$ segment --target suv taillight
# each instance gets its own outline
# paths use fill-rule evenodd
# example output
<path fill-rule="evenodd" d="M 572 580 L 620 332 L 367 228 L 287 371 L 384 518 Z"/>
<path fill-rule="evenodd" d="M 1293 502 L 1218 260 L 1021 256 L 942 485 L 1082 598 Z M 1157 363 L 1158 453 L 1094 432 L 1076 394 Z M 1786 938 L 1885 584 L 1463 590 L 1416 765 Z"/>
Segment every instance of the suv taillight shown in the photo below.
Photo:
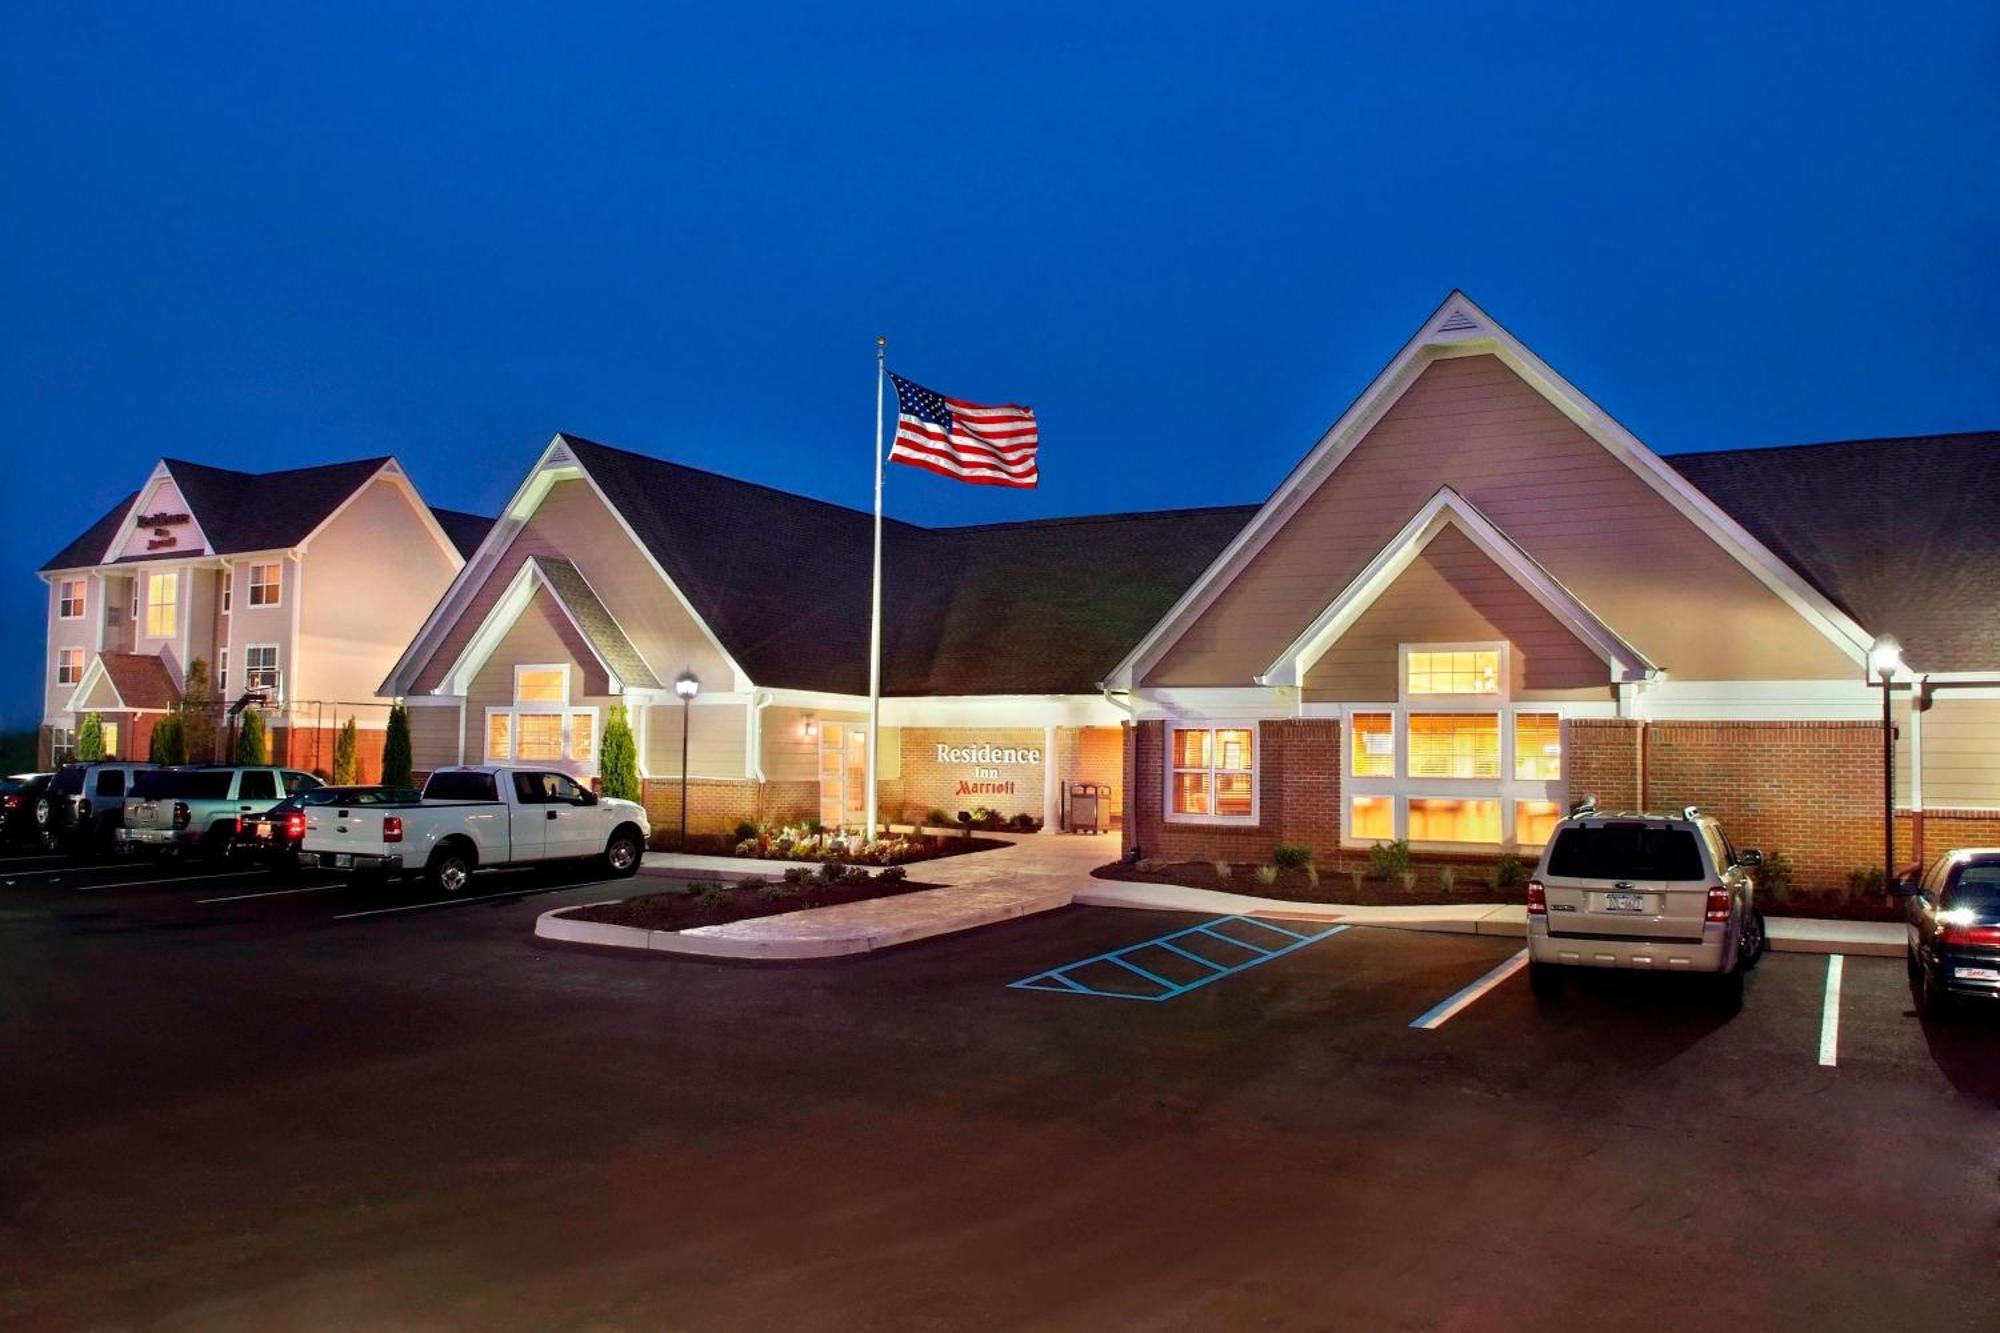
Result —
<path fill-rule="evenodd" d="M 382 828 L 382 840 L 386 843 L 400 843 L 403 839 L 403 822 L 401 818 L 396 816 L 388 816 L 383 819 Z"/>
<path fill-rule="evenodd" d="M 295 811 L 288 814 L 285 821 L 285 836 L 291 840 L 297 840 L 302 838 L 305 830 L 306 819 L 302 812 Z"/>
<path fill-rule="evenodd" d="M 178 829 L 187 828 L 191 822 L 191 810 L 186 802 L 175 802 L 173 809 L 173 826 Z"/>
<path fill-rule="evenodd" d="M 1726 886 L 1714 885 L 1707 890 L 1706 922 L 1712 924 L 1727 924 L 1731 915 L 1731 892 Z"/>
<path fill-rule="evenodd" d="M 1530 880 L 1527 886 L 1527 913 L 1531 916 L 1547 916 L 1546 890 L 1542 882 L 1538 880 Z"/>

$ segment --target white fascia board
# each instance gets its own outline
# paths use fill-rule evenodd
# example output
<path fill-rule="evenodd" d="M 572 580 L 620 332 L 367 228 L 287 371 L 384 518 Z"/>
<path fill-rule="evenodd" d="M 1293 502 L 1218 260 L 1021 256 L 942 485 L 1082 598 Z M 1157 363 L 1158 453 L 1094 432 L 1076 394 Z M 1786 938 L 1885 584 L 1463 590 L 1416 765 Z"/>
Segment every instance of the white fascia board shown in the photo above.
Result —
<path fill-rule="evenodd" d="M 79 703 L 100 680 L 107 684 L 118 705 L 117 711 L 133 711 L 126 706 L 115 684 L 109 677 L 100 654 L 93 657 L 85 672 L 76 685 L 61 711 L 73 714 L 79 711 Z"/>
<path fill-rule="evenodd" d="M 882 699 L 883 726 L 914 727 L 1039 727 L 1116 726 L 1127 720 L 1126 712 L 1097 694 L 1038 695 L 895 696 Z M 865 696 L 859 703 L 865 709 Z"/>
<path fill-rule="evenodd" d="M 1668 677 L 1656 682 L 1637 696 L 1633 716 L 1645 721 L 1788 721 L 1831 720 L 1880 721 L 1880 688 L 1855 680 L 1738 681 L 1688 681 Z"/>
<path fill-rule="evenodd" d="M 1459 494 L 1446 485 L 1439 490 L 1267 670 L 1262 680 L 1272 685 L 1298 685 L 1313 666 L 1417 558 L 1432 539 L 1447 526 L 1456 527 L 1544 608 L 1607 664 L 1612 682 L 1643 678 L 1653 672 L 1655 666 L 1600 619 L 1547 570 L 1513 542 Z"/>
<path fill-rule="evenodd" d="M 1228 687 L 1171 687 L 1146 690 L 1134 696 L 1134 720 L 1275 719 L 1294 717 L 1301 713 L 1297 690 L 1272 686 L 1232 686 Z"/>
<path fill-rule="evenodd" d="M 1326 477 L 1336 469 L 1432 360 L 1492 353 L 1643 480 L 1851 658 L 1863 662 L 1872 637 L 1617 422 L 1506 331 L 1460 291 L 1454 290 L 1333 424 L 1233 540 L 1103 683 L 1112 688 L 1131 688 L 1273 538 Z"/>
<path fill-rule="evenodd" d="M 161 480 L 170 480 L 188 508 L 190 525 L 201 541 L 201 555 L 214 555 L 215 551 L 177 479 L 173 478 L 168 463 L 163 459 L 158 462 L 145 483 L 139 490 L 118 529 L 112 537 L 101 564 L 109 565 L 115 562 L 120 549 L 129 535 L 138 515 L 144 512 L 154 491 Z"/>
<path fill-rule="evenodd" d="M 451 668 L 442 677 L 437 692 L 460 696 L 468 695 L 471 682 L 532 602 L 535 593 L 546 588 L 592 656 L 606 672 L 611 694 L 623 694 L 623 684 L 613 668 L 600 656 L 558 591 L 550 583 L 535 560 L 531 558 L 524 561 Z"/>

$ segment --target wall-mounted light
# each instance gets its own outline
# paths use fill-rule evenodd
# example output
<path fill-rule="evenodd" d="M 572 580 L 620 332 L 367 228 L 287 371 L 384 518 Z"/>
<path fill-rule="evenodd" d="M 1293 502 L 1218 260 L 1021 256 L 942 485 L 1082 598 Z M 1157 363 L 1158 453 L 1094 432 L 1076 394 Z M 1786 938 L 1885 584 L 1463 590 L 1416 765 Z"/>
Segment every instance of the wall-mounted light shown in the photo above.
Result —
<path fill-rule="evenodd" d="M 815 715 L 808 714 L 803 717 L 802 725 L 803 735 L 808 739 L 816 738 L 818 734 L 818 724 Z"/>

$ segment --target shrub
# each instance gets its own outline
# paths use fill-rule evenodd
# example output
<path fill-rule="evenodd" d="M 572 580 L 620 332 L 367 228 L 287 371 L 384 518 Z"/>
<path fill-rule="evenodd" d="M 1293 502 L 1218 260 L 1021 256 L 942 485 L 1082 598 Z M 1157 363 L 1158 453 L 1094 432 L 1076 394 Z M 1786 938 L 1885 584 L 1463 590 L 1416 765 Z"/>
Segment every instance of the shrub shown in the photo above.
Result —
<path fill-rule="evenodd" d="M 807 883 L 812 877 L 812 871 L 803 866 L 789 866 L 783 872 L 783 882 L 788 885 L 801 886 Z"/>
<path fill-rule="evenodd" d="M 1526 873 L 1524 866 L 1519 857 L 1512 854 L 1501 855 L 1496 865 L 1494 881 L 1496 888 L 1509 889 L 1518 887 L 1525 881 Z"/>
<path fill-rule="evenodd" d="M 696 881 L 690 885 L 690 891 L 693 901 L 699 906 L 705 909 L 714 909 L 722 907 L 729 902 L 732 891 L 731 886 L 721 881 Z"/>
<path fill-rule="evenodd" d="M 760 882 L 755 889 L 759 898 L 765 901 L 779 901 L 797 897 L 801 890 L 796 883 L 781 880 L 773 882 Z"/>
<path fill-rule="evenodd" d="M 86 718 L 78 734 L 75 754 L 78 761 L 93 762 L 104 759 L 104 733 L 102 720 L 99 714 L 92 712 Z"/>
<path fill-rule="evenodd" d="M 216 758 L 216 730 L 219 713 L 218 700 L 207 661 L 197 656 L 190 660 L 179 705 L 174 711 L 183 737 L 182 747 L 189 760 L 208 763 Z"/>
<path fill-rule="evenodd" d="M 871 872 L 863 866 L 858 864 L 843 864 L 840 882 L 851 884 L 867 883 L 872 877 Z"/>
<path fill-rule="evenodd" d="M 1017 831 L 1028 833 L 1038 831 L 1042 822 L 1027 812 L 1021 812 L 1015 816 L 1013 823 Z"/>
<path fill-rule="evenodd" d="M 1440 868 L 1438 878 L 1439 886 L 1441 893 L 1450 894 L 1454 890 L 1456 879 L 1455 869 L 1447 865 Z"/>
<path fill-rule="evenodd" d="M 818 875 L 820 882 L 826 885 L 835 885 L 841 882 L 845 868 L 842 862 L 835 858 L 828 858 L 822 862 L 819 868 Z"/>
<path fill-rule="evenodd" d="M 753 841 L 759 837 L 761 830 L 755 822 L 750 820 L 743 820 L 735 824 L 734 835 L 738 841 Z"/>
<path fill-rule="evenodd" d="M 1757 888 L 1769 893 L 1775 899 L 1782 901 L 1792 892 L 1795 867 L 1786 854 L 1781 851 L 1774 851 L 1765 855 L 1762 864 L 1756 868 L 1753 878 Z"/>
<path fill-rule="evenodd" d="M 1847 873 L 1847 882 L 1851 892 L 1857 894 L 1878 894 L 1885 891 L 1885 878 L 1881 867 L 1854 868 Z M 1782 854 L 1773 853 L 1771 857 L 1767 857 L 1764 869 L 1768 871 L 1772 860 Z M 1762 887 L 1762 876 L 1760 875 L 1760 887 Z"/>
<path fill-rule="evenodd" d="M 1230 862 L 1223 860 L 1217 860 L 1212 863 L 1214 872 L 1219 881 L 1227 881 L 1232 877 L 1233 867 Z"/>
<path fill-rule="evenodd" d="M 333 784 L 342 786 L 351 785 L 358 780 L 358 723 L 356 718 L 351 717 L 340 727 L 336 741 L 333 771 Z"/>
<path fill-rule="evenodd" d="M 950 814 L 941 808 L 933 808 L 928 811 L 924 821 L 927 825 L 939 827 L 953 827 L 956 822 Z"/>
<path fill-rule="evenodd" d="M 384 785 L 407 787 L 413 785 L 413 762 L 407 709 L 401 703 L 391 707 L 388 718 L 385 738 L 382 781 Z"/>
<path fill-rule="evenodd" d="M 235 763 L 242 765 L 264 765 L 269 763 L 269 754 L 265 724 L 261 713 L 254 709 L 246 709 L 242 715 L 235 751 Z"/>
<path fill-rule="evenodd" d="M 1279 867 L 1275 864 L 1264 864 L 1257 867 L 1254 873 L 1255 878 L 1260 885 L 1267 887 L 1274 885 L 1278 879 Z"/>
<path fill-rule="evenodd" d="M 608 711 L 599 748 L 599 765 L 601 794 L 607 798 L 636 801 L 640 799 L 642 791 L 638 770 L 636 743 L 630 726 L 626 707 L 614 704 Z"/>
<path fill-rule="evenodd" d="M 1313 854 L 1310 848 L 1302 844 L 1292 843 L 1280 843 L 1274 849 L 1272 855 L 1272 864 L 1279 869 L 1305 869 L 1313 864 Z"/>
<path fill-rule="evenodd" d="M 1417 884 L 1418 876 L 1416 871 L 1407 869 L 1398 873 L 1397 878 L 1402 889 L 1406 892 L 1413 892 Z"/>
<path fill-rule="evenodd" d="M 907 879 L 907 870 L 901 865 L 891 865 L 880 872 L 877 878 L 885 882 L 898 882 Z"/>
<path fill-rule="evenodd" d="M 1368 853 L 1370 878 L 1387 879 L 1398 877 L 1410 871 L 1411 864 L 1408 839 L 1397 839 L 1389 843 L 1378 842 L 1371 846 Z"/>

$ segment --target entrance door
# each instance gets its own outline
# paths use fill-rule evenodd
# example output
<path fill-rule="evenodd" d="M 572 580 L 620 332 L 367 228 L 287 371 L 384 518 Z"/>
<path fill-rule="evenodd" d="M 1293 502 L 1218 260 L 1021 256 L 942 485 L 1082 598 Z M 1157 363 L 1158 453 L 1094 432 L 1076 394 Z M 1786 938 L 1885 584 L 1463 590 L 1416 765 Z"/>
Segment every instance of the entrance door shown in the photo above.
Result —
<path fill-rule="evenodd" d="M 866 727 L 830 722 L 822 724 L 819 767 L 820 781 L 820 821 L 828 828 L 860 824 L 865 820 L 867 747 Z"/>

